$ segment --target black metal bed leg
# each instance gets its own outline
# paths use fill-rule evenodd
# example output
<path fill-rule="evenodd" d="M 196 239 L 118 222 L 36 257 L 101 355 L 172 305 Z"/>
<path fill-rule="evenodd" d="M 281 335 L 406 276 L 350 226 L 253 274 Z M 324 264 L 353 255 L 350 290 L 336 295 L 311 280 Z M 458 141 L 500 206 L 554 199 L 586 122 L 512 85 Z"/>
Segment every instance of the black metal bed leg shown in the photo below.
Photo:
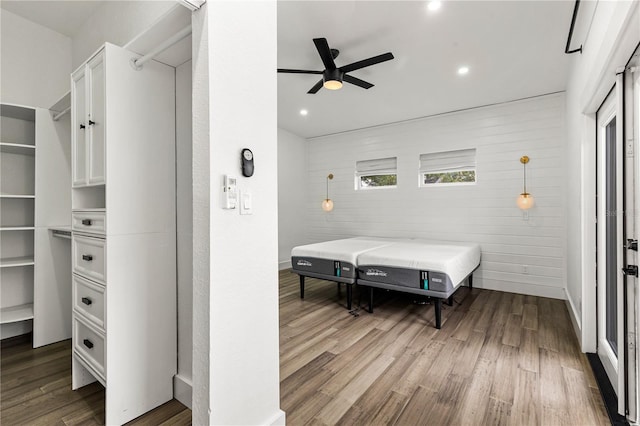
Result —
<path fill-rule="evenodd" d="M 368 311 L 369 313 L 373 313 L 373 294 L 374 290 L 373 287 L 369 287 L 369 307 Z"/>
<path fill-rule="evenodd" d="M 435 311 L 436 327 L 437 329 L 441 329 L 441 299 L 437 298 L 435 300 Z"/>
<path fill-rule="evenodd" d="M 453 295 L 451 295 L 447 300 L 447 305 L 449 306 L 453 306 Z"/>
<path fill-rule="evenodd" d="M 305 277 L 302 275 L 299 276 L 300 286 L 300 298 L 303 299 L 304 299 L 304 295 Z"/>
<path fill-rule="evenodd" d="M 336 282 L 337 286 L 337 293 L 339 297 L 341 293 L 341 289 L 340 282 Z"/>
<path fill-rule="evenodd" d="M 471 275 L 473 274 L 469 275 L 468 280 L 468 284 L 470 291 L 473 287 L 473 275 Z"/>
<path fill-rule="evenodd" d="M 347 309 L 350 310 L 352 309 L 352 302 L 353 288 L 353 284 L 348 284 L 348 283 L 344 285 L 346 285 L 347 295 Z"/>

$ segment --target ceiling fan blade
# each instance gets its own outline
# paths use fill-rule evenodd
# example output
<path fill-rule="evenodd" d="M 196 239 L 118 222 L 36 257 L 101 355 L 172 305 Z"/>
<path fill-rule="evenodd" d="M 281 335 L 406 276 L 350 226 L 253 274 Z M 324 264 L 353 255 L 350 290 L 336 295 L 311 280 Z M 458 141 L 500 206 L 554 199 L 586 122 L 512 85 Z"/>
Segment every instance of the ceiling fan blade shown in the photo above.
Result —
<path fill-rule="evenodd" d="M 370 83 L 352 76 L 348 75 L 345 74 L 343 77 L 343 81 L 350 83 L 363 88 L 368 89 L 374 86 L 374 85 Z"/>
<path fill-rule="evenodd" d="M 388 52 L 388 53 L 383 54 L 363 60 L 362 60 L 339 68 L 345 73 L 350 72 L 356 70 L 373 65 L 390 60 L 395 59 L 392 53 Z"/>
<path fill-rule="evenodd" d="M 327 70 L 332 70 L 337 69 L 330 49 L 326 38 L 315 38 L 313 40 L 316 47 L 324 65 Z"/>
<path fill-rule="evenodd" d="M 318 92 L 323 86 L 324 81 L 321 79 L 306 93 L 310 94 L 314 94 Z"/>
<path fill-rule="evenodd" d="M 291 73 L 310 74 L 321 74 L 324 72 L 322 71 L 303 70 L 289 69 L 277 69 L 277 72 L 282 73 Z"/>

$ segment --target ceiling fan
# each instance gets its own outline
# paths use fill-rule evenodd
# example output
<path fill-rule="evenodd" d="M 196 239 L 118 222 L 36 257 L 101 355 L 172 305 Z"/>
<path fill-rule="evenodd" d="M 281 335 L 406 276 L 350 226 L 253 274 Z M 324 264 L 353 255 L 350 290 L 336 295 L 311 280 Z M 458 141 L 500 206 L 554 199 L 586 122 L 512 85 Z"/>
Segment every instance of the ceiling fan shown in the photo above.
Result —
<path fill-rule="evenodd" d="M 373 87 L 375 85 L 347 74 L 349 72 L 390 60 L 394 58 L 393 54 L 389 52 L 340 67 L 336 67 L 334 60 L 339 56 L 339 50 L 335 49 L 330 49 L 326 38 L 315 38 L 313 41 L 325 67 L 326 68 L 322 71 L 287 69 L 278 69 L 278 73 L 318 74 L 322 74 L 323 78 L 316 83 L 307 93 L 311 94 L 315 94 L 323 87 L 330 90 L 336 90 L 341 88 L 344 81 L 366 89 Z"/>

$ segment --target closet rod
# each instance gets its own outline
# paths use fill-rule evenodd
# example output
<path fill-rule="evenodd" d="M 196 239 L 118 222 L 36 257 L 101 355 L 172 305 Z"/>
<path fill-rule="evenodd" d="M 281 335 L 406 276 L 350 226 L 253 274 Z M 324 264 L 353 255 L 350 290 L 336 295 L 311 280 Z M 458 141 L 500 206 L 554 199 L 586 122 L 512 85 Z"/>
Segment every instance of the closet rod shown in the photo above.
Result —
<path fill-rule="evenodd" d="M 71 109 L 71 107 L 67 107 L 66 109 L 59 113 L 53 116 L 53 121 L 57 121 L 63 116 L 68 113 Z"/>
<path fill-rule="evenodd" d="M 180 41 L 188 36 L 192 33 L 192 29 L 191 25 L 188 25 L 173 36 L 166 40 L 158 46 L 145 55 L 137 59 L 132 61 L 134 68 L 141 69 L 143 64 L 151 60 L 160 53 L 176 43 Z"/>

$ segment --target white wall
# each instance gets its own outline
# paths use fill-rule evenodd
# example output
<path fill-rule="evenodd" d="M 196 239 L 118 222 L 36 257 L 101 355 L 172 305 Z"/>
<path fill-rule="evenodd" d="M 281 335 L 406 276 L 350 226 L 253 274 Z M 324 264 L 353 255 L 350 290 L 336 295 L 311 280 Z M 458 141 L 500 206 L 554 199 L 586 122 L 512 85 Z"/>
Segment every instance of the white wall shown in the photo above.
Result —
<path fill-rule="evenodd" d="M 0 13 L 0 101 L 4 103 L 11 103 L 34 107 L 49 108 L 66 93 L 70 90 L 69 76 L 71 72 L 71 39 L 65 36 L 5 10 L 1 8 Z"/>
<path fill-rule="evenodd" d="M 168 0 L 166 1 L 107 1 L 91 15 L 75 35 L 72 40 L 72 66 L 74 70 L 85 61 L 105 42 L 109 42 L 119 46 L 122 46 L 149 27 L 160 17 L 170 9 L 176 5 L 176 1 Z"/>
<path fill-rule="evenodd" d="M 177 254 L 178 292 L 177 296 L 178 304 L 178 373 L 175 390 L 176 398 L 190 407 L 191 403 L 193 321 L 192 311 L 193 297 L 193 272 L 192 268 L 193 232 L 192 159 L 192 60 L 176 68 L 176 132 L 177 228 Z"/>
<path fill-rule="evenodd" d="M 565 210 L 563 202 L 565 173 L 562 158 L 564 151 L 564 94 L 557 94 L 531 99 L 313 139 L 308 141 L 309 195 L 306 214 L 308 235 L 313 242 L 360 235 L 399 237 L 415 237 L 480 243 L 482 251 L 481 267 L 474 275 L 474 286 L 513 292 L 559 298 L 564 298 L 565 276 Z M 465 148 L 477 148 L 477 185 L 418 188 L 419 154 Z M 354 190 L 354 169 L 356 161 L 397 156 L 398 166 L 398 187 L 394 189 Z M 516 198 L 522 190 L 522 166 L 518 158 L 526 154 L 532 159 L 527 167 L 527 189 L 535 196 L 536 204 L 529 212 L 529 220 L 523 220 L 523 212 L 516 207 Z M 328 173 L 335 174 L 329 189 L 335 206 L 332 213 L 324 213 L 320 207 L 320 201 L 325 198 L 325 178 Z"/>
<path fill-rule="evenodd" d="M 574 45 L 583 44 L 583 54 L 573 54 L 566 93 L 567 145 L 567 187 L 566 194 L 568 210 L 567 242 L 568 246 L 567 267 L 567 294 L 570 310 L 584 351 L 595 352 L 596 346 L 595 321 L 596 317 L 595 296 L 595 126 L 595 113 L 614 83 L 617 68 L 625 65 L 640 39 L 640 14 L 637 2 L 619 1 L 615 2 L 598 2 L 593 18 L 589 23 L 590 29 L 584 40 L 575 40 Z"/>
<path fill-rule="evenodd" d="M 194 105 L 194 352 L 193 424 L 284 424 L 284 414 L 279 408 L 278 248 L 277 164 L 276 57 L 277 46 L 276 1 L 210 1 L 194 14 Z M 253 214 L 240 216 L 238 210 L 222 210 L 222 184 L 224 173 L 238 176 L 238 188 L 253 194 Z M 240 175 L 240 152 L 246 146 L 254 152 L 255 174 L 249 179 Z M 208 297 L 208 306 L 204 306 L 201 297 Z M 201 334 L 209 326 L 208 337 Z M 201 215 L 208 210 L 208 219 Z"/>
<path fill-rule="evenodd" d="M 307 243 L 305 220 L 303 213 L 306 203 L 307 195 L 307 157 L 306 153 L 307 143 L 305 139 L 278 127 L 278 226 L 279 230 L 278 241 L 279 264 L 281 269 L 291 268 L 291 248 Z"/>

